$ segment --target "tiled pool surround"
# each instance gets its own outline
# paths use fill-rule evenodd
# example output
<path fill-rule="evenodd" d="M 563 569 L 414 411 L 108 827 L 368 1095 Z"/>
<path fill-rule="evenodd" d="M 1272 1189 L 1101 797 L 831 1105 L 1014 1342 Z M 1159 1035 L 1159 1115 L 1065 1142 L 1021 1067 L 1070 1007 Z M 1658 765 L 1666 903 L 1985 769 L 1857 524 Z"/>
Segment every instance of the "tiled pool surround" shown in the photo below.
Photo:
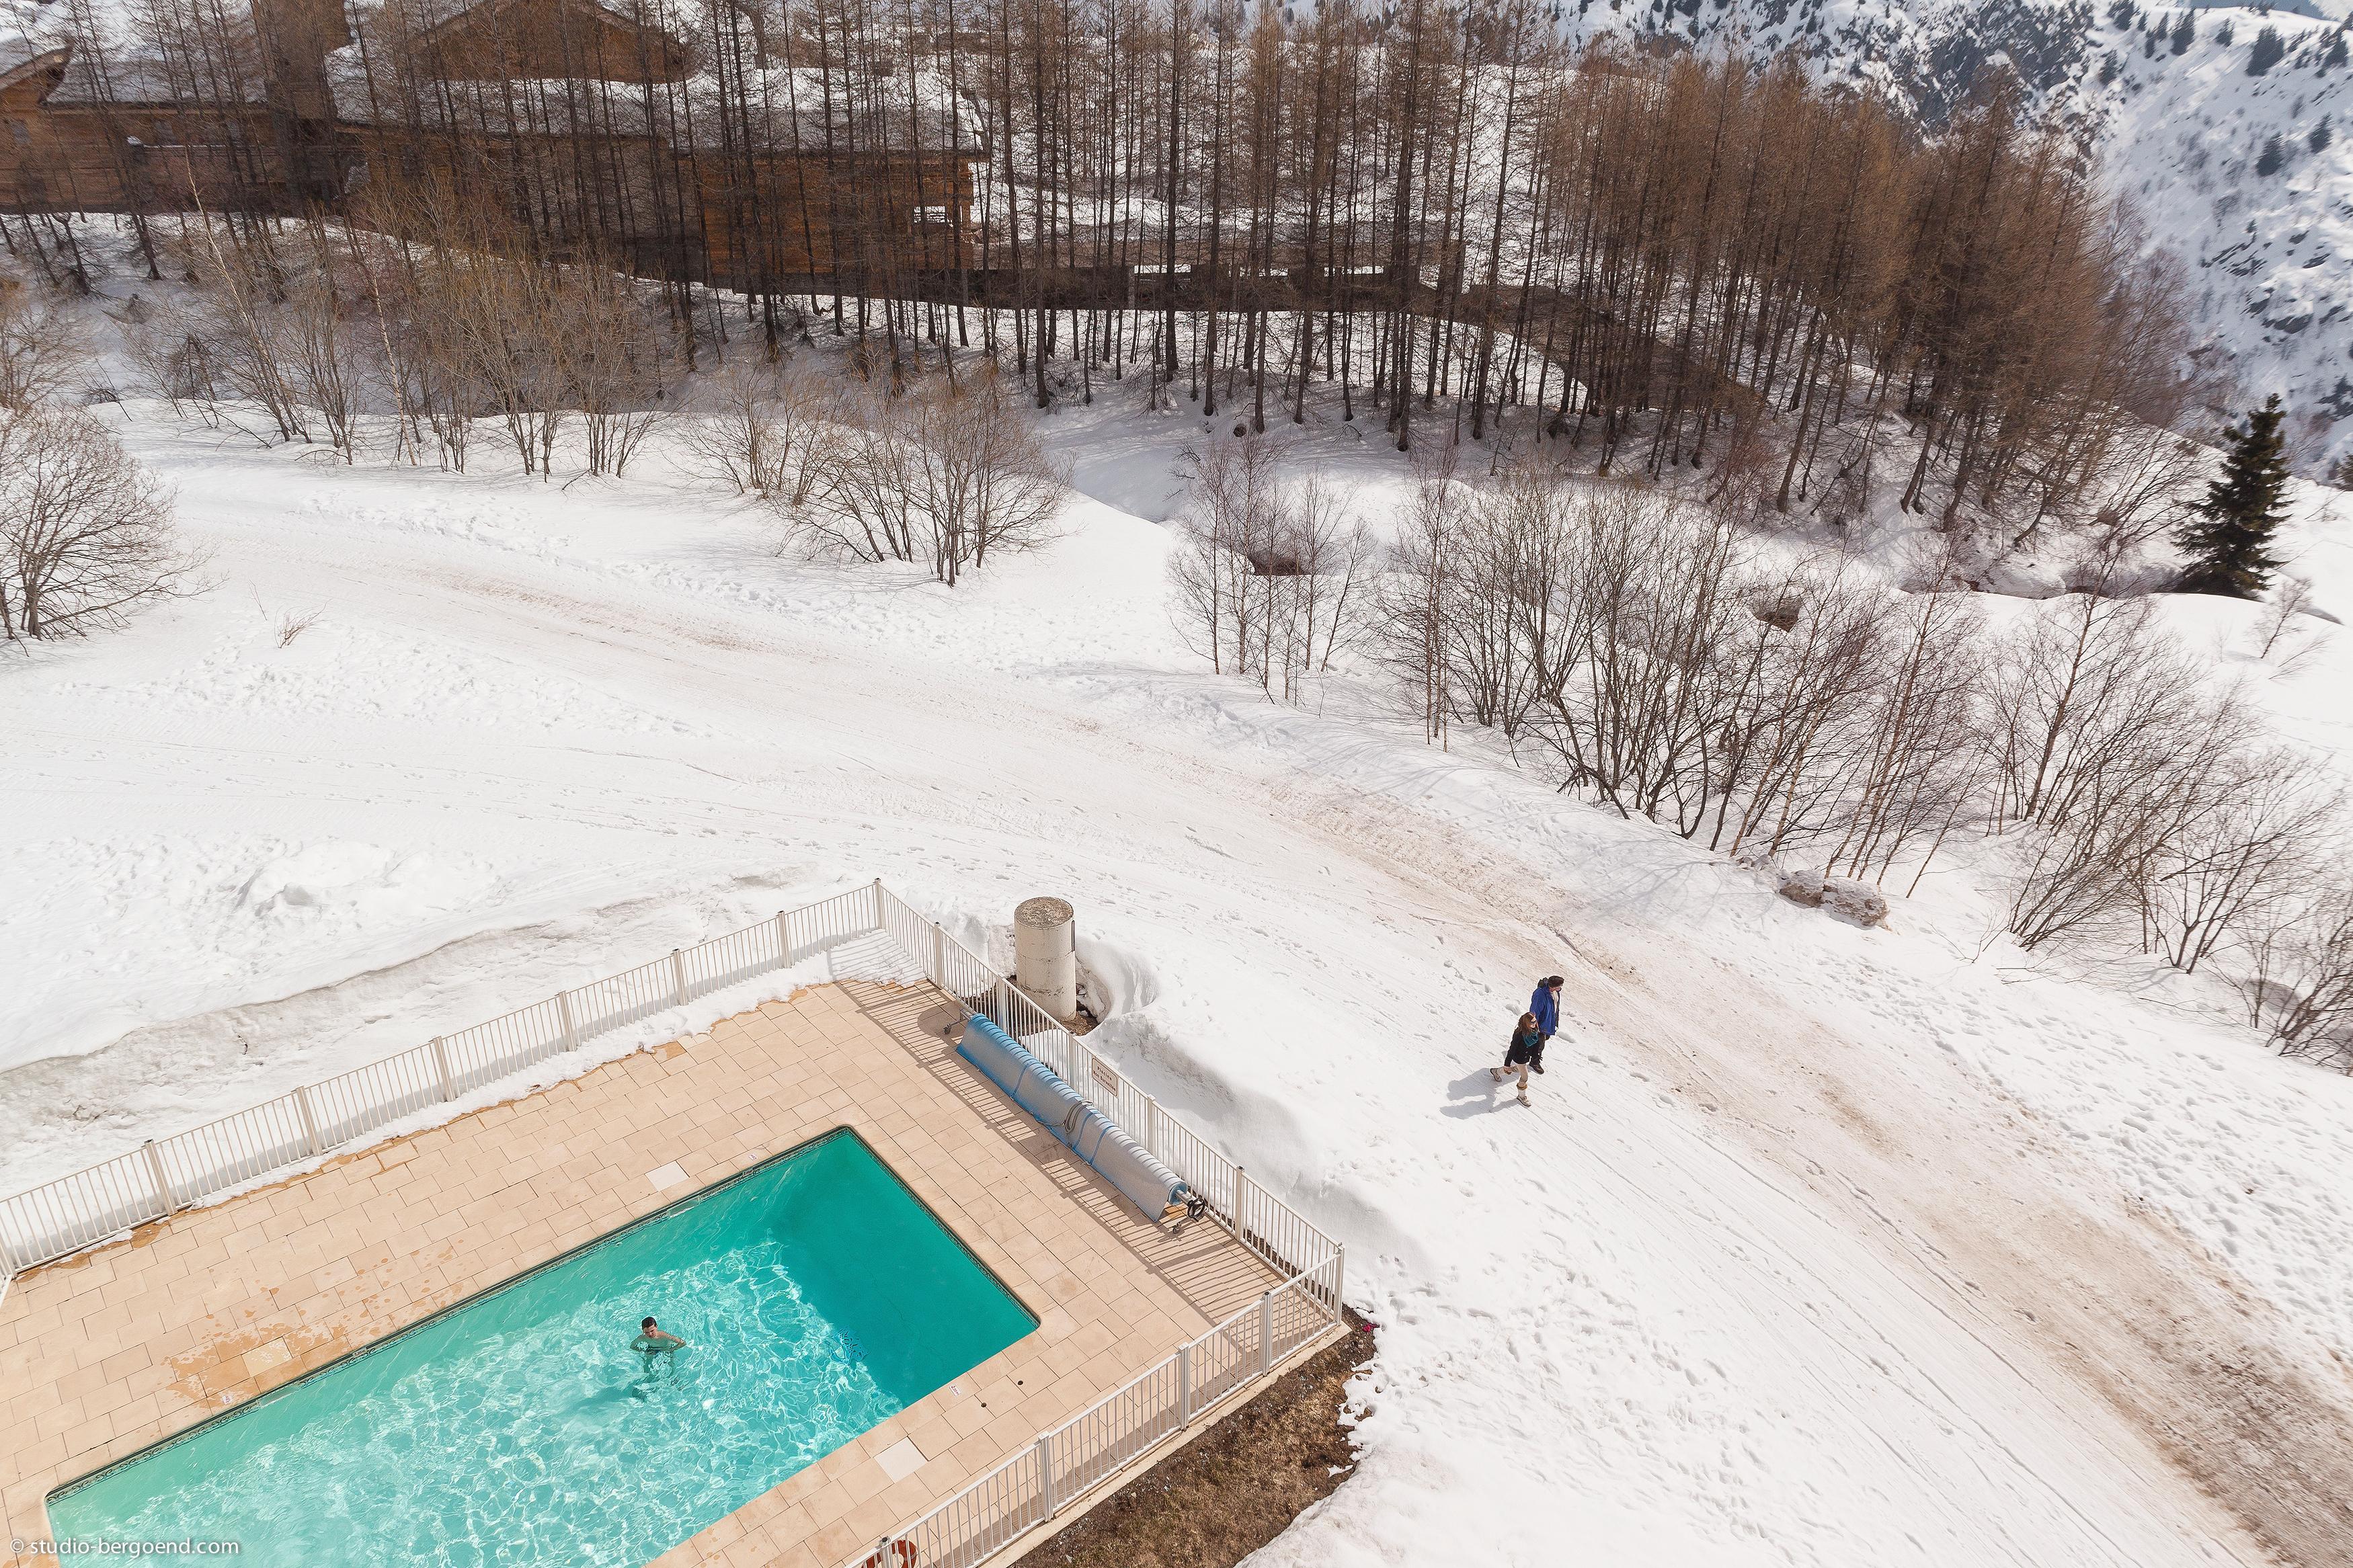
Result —
<path fill-rule="evenodd" d="M 814 988 L 546 1090 L 332 1163 L 314 1173 L 160 1223 L 121 1243 L 20 1276 L 0 1311 L 0 1535 L 43 1538 L 47 1492 L 834 1127 L 850 1127 L 1032 1313 L 1039 1330 L 664 1554 L 663 1563 L 709 1561 L 835 1568 L 853 1549 L 955 1489 L 1260 1294 L 1275 1278 L 1221 1232 L 1202 1224 L 1176 1237 L 1153 1226 L 953 1055 L 940 1033 L 956 1014 L 937 991 L 852 983 Z"/>

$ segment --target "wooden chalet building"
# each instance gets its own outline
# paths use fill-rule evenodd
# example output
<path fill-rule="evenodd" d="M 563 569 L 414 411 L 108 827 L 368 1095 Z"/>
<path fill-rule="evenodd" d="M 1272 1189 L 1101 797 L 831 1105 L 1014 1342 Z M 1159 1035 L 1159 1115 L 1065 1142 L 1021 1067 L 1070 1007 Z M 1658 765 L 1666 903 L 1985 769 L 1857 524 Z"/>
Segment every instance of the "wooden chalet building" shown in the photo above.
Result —
<path fill-rule="evenodd" d="M 198 82 L 175 67 L 186 50 L 121 60 L 68 44 L 0 64 L 0 210 L 291 213 L 318 207 L 375 222 L 391 204 L 375 197 L 403 183 L 495 197 L 535 244 L 611 258 L 648 275 L 777 289 L 854 272 L 871 292 L 892 292 L 891 276 L 956 268 L 952 207 L 969 222 L 978 153 L 954 112 L 926 110 L 879 145 L 865 135 L 855 152 L 812 111 L 767 110 L 755 128 L 722 111 L 689 44 L 595 0 L 474 0 L 419 26 L 388 9 L 366 20 L 367 37 L 354 37 L 339 0 L 257 0 L 249 58 Z"/>

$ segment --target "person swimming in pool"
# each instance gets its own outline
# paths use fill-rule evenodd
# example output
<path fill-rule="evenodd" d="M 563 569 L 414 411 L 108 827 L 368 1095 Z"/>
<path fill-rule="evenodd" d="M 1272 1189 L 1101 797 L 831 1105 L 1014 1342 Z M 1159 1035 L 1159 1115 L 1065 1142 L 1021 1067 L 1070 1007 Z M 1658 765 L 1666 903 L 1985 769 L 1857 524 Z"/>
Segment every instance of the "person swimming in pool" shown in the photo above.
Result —
<path fill-rule="evenodd" d="M 666 1353 L 687 1346 L 687 1341 L 659 1329 L 655 1317 L 648 1316 L 641 1321 L 641 1332 L 632 1342 L 631 1349 L 649 1354 Z"/>

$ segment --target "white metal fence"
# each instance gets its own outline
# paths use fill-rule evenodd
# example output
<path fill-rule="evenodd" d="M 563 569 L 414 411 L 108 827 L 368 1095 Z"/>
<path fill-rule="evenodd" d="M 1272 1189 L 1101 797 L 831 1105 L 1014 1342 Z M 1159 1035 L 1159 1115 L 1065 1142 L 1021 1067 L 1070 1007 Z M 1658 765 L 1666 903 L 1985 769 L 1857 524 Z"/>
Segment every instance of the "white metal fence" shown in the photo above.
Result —
<path fill-rule="evenodd" d="M 881 924 L 965 1011 L 989 1016 L 1207 1199 L 1215 1221 L 1285 1277 L 1284 1282 L 1061 1426 L 1055 1428 L 935 1509 L 849 1559 L 849 1563 L 920 1564 L 924 1568 L 976 1568 L 1031 1529 L 1049 1521 L 1137 1458 L 1340 1323 L 1345 1256 L 1338 1245 L 1134 1085 L 981 958 L 876 883 Z"/>
<path fill-rule="evenodd" d="M 796 910 L 489 1021 L 294 1090 L 269 1101 L 141 1148 L 0 1201 L 0 1271 L 12 1275 L 222 1194 L 279 1168 L 322 1154 L 619 1027 L 724 986 L 792 964 L 849 940 L 879 932 L 879 882 Z"/>
<path fill-rule="evenodd" d="M 1345 1258 L 1338 1245 L 1158 1104 L 973 952 L 876 882 L 745 928 L 346 1072 L 0 1201 L 0 1267 L 8 1276 L 218 1195 L 280 1167 L 316 1157 L 626 1025 L 864 936 L 885 934 L 969 1013 L 987 1015 L 1203 1195 L 1214 1221 L 1285 1278 L 1281 1285 L 1001 1466 L 882 1543 L 886 1564 L 904 1541 L 925 1568 L 973 1568 L 1340 1322 Z"/>

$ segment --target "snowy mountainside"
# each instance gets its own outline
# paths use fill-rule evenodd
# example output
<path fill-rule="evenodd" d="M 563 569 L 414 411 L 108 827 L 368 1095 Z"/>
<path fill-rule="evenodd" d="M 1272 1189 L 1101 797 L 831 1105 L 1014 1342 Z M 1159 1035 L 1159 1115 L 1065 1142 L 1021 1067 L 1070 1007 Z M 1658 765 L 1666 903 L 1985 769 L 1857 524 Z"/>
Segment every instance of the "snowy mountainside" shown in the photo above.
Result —
<path fill-rule="evenodd" d="M 2147 6 L 2131 0 L 1588 0 L 1561 23 L 1567 36 L 1732 48 L 1763 58 L 1795 50 L 1822 79 L 1882 90 L 1934 126 L 2007 66 L 2034 105 L 2079 139 L 2112 192 L 2129 200 L 2147 229 L 2149 248 L 2171 254 L 2186 272 L 2195 361 L 2216 419 L 2278 392 L 2290 407 L 2298 468 L 2316 475 L 2353 451 L 2353 67 L 2345 60 L 2347 0 L 2302 0 L 2296 7 Z M 2276 59 L 2257 47 L 2268 28 L 2281 46 Z"/>

